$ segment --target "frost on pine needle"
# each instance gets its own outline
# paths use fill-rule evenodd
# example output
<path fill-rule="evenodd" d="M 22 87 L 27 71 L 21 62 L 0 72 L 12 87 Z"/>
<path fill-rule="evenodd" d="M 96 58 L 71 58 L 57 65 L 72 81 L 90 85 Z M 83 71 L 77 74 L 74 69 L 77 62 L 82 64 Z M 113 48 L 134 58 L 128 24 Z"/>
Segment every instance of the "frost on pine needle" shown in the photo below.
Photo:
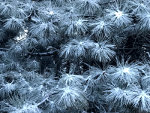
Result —
<path fill-rule="evenodd" d="M 24 48 L 25 47 L 26 50 L 31 50 L 35 49 L 38 45 L 39 43 L 37 39 L 35 38 L 27 38 L 21 42 L 21 44 Z"/>
<path fill-rule="evenodd" d="M 33 99 L 33 96 L 32 98 L 30 97 L 34 95 L 31 94 L 27 94 L 29 95 L 20 95 L 22 96 L 16 95 L 14 96 L 9 99 L 6 100 L 0 103 L 0 106 L 1 104 L 2 108 L 0 108 L 0 110 L 4 112 L 15 113 L 42 113 L 42 112 L 38 107 L 38 103 L 36 103 L 36 99 Z"/>
<path fill-rule="evenodd" d="M 141 84 L 143 88 L 144 89 L 149 88 L 150 82 L 150 66 L 145 64 L 145 66 L 143 67 L 145 67 L 142 72 L 144 73 L 144 77 L 143 75 L 141 79 Z"/>
<path fill-rule="evenodd" d="M 18 87 L 18 84 L 21 78 L 21 76 L 16 72 L 8 72 L 10 73 L 6 73 L 2 75 L 1 74 L 0 81 L 1 81 L 0 84 L 0 96 L 3 97 L 10 95 L 12 92 L 17 91 Z"/>
<path fill-rule="evenodd" d="M 88 107 L 88 102 L 85 94 L 79 89 L 75 87 L 74 87 L 66 86 L 68 87 L 60 88 L 55 88 L 53 91 L 51 96 L 53 101 L 63 110 L 64 109 L 77 109 L 75 110 L 81 109 L 81 110 Z"/>
<path fill-rule="evenodd" d="M 25 52 L 27 51 L 25 51 L 23 46 L 19 44 L 15 45 L 14 43 L 10 48 L 10 51 L 9 49 L 8 54 L 10 55 L 9 58 L 11 55 L 11 59 L 12 57 L 15 58 L 19 58 L 20 56 L 20 58 L 25 55 Z"/>
<path fill-rule="evenodd" d="M 21 3 L 22 2 L 17 1 L 19 2 L 9 1 L 11 2 L 2 2 L 0 5 L 0 14 L 7 17 L 14 16 L 18 18 L 23 18 L 27 17 L 27 15 L 25 11 L 25 10 L 22 9 L 23 7 Z"/>
<path fill-rule="evenodd" d="M 115 5 L 110 6 L 110 9 L 106 9 L 107 15 L 106 13 L 106 18 L 110 19 L 110 21 L 114 23 L 117 27 L 125 26 L 129 25 L 132 21 L 132 18 L 131 20 L 129 13 L 128 15 L 127 5 L 128 5 L 126 2 L 124 6 L 119 5 L 121 4 L 115 3 Z"/>
<path fill-rule="evenodd" d="M 51 36 L 51 35 L 55 34 L 58 28 L 53 22 L 47 21 L 42 21 L 38 20 L 35 25 L 34 23 L 33 25 L 30 29 L 30 32 L 32 36 L 35 36 L 40 38 L 47 37 Z"/>
<path fill-rule="evenodd" d="M 21 8 L 27 13 L 30 14 L 30 12 L 34 9 L 35 5 L 35 2 L 34 2 L 30 0 L 26 1 L 25 2 L 21 4 Z"/>
<path fill-rule="evenodd" d="M 85 77 L 85 84 L 86 82 L 85 89 L 83 89 L 87 92 L 90 92 L 94 90 L 95 89 L 96 89 L 101 86 L 100 83 L 102 83 L 102 80 L 107 80 L 105 78 L 104 71 L 99 68 L 94 67 L 90 67 L 92 68 L 90 69 L 86 72 L 84 73 Z"/>
<path fill-rule="evenodd" d="M 95 48 L 94 46 L 91 50 L 91 57 L 101 62 L 107 62 L 111 60 L 111 57 L 112 59 L 115 55 L 115 50 L 114 52 L 115 46 L 116 45 L 109 44 L 105 41 L 97 43 L 95 43 Z"/>
<path fill-rule="evenodd" d="M 127 105 L 129 102 L 129 97 L 130 93 L 133 93 L 131 91 L 120 89 L 122 88 L 117 87 L 115 88 L 113 88 L 109 90 L 103 91 L 106 92 L 107 92 L 106 101 L 110 102 L 114 104 L 119 103 L 117 104 L 123 105 Z"/>
<path fill-rule="evenodd" d="M 138 14 L 139 18 L 140 18 L 140 22 L 139 22 L 141 26 L 139 27 L 144 30 L 149 30 L 150 28 L 150 12 L 148 11 L 146 12 L 141 13 L 143 14 Z"/>
<path fill-rule="evenodd" d="M 61 79 L 59 80 L 58 84 L 61 86 L 80 86 L 78 87 L 82 86 L 83 83 L 85 79 L 84 80 L 83 76 L 79 75 L 69 74 L 63 74 Z"/>
<path fill-rule="evenodd" d="M 3 83 L 2 81 L 0 85 L 1 89 L 0 87 L 0 93 L 1 97 L 3 97 L 7 96 L 7 95 L 12 93 L 12 92 L 16 90 L 16 83 L 15 85 L 14 81 L 9 82 L 3 81 Z"/>
<path fill-rule="evenodd" d="M 150 75 L 145 75 L 147 76 L 142 77 L 142 86 L 145 88 L 149 87 L 150 83 Z"/>
<path fill-rule="evenodd" d="M 126 61 L 125 62 L 123 58 L 121 62 L 117 60 L 117 66 L 115 67 L 111 67 L 108 69 L 110 74 L 110 77 L 115 80 L 117 80 L 124 83 L 130 83 L 137 82 L 137 81 L 140 76 L 140 71 L 139 73 L 140 67 L 138 64 L 139 63 L 128 63 L 128 60 Z"/>
<path fill-rule="evenodd" d="M 47 3 L 46 1 L 45 5 L 43 2 L 44 6 L 43 4 L 41 8 L 40 6 L 37 10 L 38 10 L 37 15 L 41 18 L 49 19 L 55 21 L 53 22 L 60 21 L 60 18 L 64 17 L 60 14 L 61 11 L 63 11 L 62 9 L 60 12 L 60 8 L 59 7 L 55 7 L 50 3 L 49 2 Z"/>
<path fill-rule="evenodd" d="M 49 100 L 48 103 L 47 105 L 46 103 L 47 107 L 48 108 L 44 109 L 44 112 L 46 113 L 48 112 L 49 113 L 61 113 L 65 111 L 66 110 L 63 110 L 58 106 L 54 103 L 54 101 Z"/>
<path fill-rule="evenodd" d="M 5 29 L 17 31 L 23 29 L 24 20 L 22 19 L 17 18 L 13 17 L 6 19 L 6 21 L 4 25 L 4 27 Z"/>
<path fill-rule="evenodd" d="M 133 14 L 141 14 L 149 10 L 148 4 L 149 5 L 150 4 L 149 0 L 129 0 L 128 3 L 129 1 L 129 6 L 132 11 Z"/>
<path fill-rule="evenodd" d="M 10 4 L 6 2 L 5 3 L 4 1 L 0 3 L 0 14 L 6 16 L 11 16 L 13 13 L 15 8 Z"/>
<path fill-rule="evenodd" d="M 12 81 L 12 83 L 5 83 L 7 84 L 2 83 L 2 88 L 0 89 L 4 91 L 0 91 L 4 94 L 1 95 L 6 95 L 3 93 L 9 94 L 13 91 L 14 91 L 16 87 L 16 83 L 15 85 Z"/>
<path fill-rule="evenodd" d="M 40 75 L 33 71 L 31 72 L 29 72 L 25 74 L 25 73 L 21 76 L 23 76 L 25 80 L 27 85 L 28 85 L 28 89 L 30 90 L 30 88 L 32 92 L 33 91 L 39 90 L 39 92 L 42 91 L 43 87 L 44 78 Z"/>
<path fill-rule="evenodd" d="M 94 42 L 90 40 L 81 40 L 73 39 L 73 40 L 69 42 L 63 46 L 62 46 L 61 50 L 61 54 L 59 55 L 66 57 L 64 58 L 69 58 L 74 57 L 72 58 L 76 57 L 75 58 L 81 57 L 85 57 L 87 52 L 87 49 L 91 48 L 94 44 Z"/>
<path fill-rule="evenodd" d="M 131 63 L 133 62 L 117 61 L 116 65 L 113 56 L 122 54 L 126 57 L 131 55 L 133 61 L 135 57 L 143 61 L 144 58 L 148 63 L 148 42 L 147 40 L 149 35 L 147 31 L 150 29 L 150 17 L 149 0 L 65 0 L 21 0 L 17 1 L 11 0 L 0 0 L 0 42 L 1 43 L 0 52 L 0 113 L 62 113 L 97 112 L 103 113 L 110 112 L 117 112 L 121 113 L 128 112 L 150 112 L 150 74 L 149 76 L 150 68 L 149 63 L 146 66 L 137 62 Z M 105 71 L 103 66 L 108 66 Z M 140 37 L 144 37 L 144 39 L 138 38 Z M 110 88 L 108 84 L 114 84 L 110 86 Z M 141 53 L 145 54 L 138 56 Z"/>
<path fill-rule="evenodd" d="M 2 69 L 1 67 L 1 71 L 4 73 L 13 71 L 17 72 L 21 72 L 23 70 L 22 66 L 18 63 L 11 60 L 10 57 L 12 58 L 13 57 L 9 55 L 11 54 L 7 54 L 6 58 L 7 57 L 6 59 L 5 57 L 5 61 L 8 63 L 3 65 L 2 63 L 3 67 Z"/>
<path fill-rule="evenodd" d="M 94 34 L 98 37 L 109 37 L 112 31 L 112 23 L 106 21 L 101 19 L 98 19 L 96 22 L 91 24 L 90 26 L 93 26 L 92 33 L 93 34 Z"/>
<path fill-rule="evenodd" d="M 144 90 L 136 88 L 135 88 L 130 96 L 131 102 L 133 105 L 134 106 L 138 108 L 139 109 L 141 110 L 139 111 L 144 111 L 149 112 L 150 110 L 150 92 L 148 90 Z"/>
<path fill-rule="evenodd" d="M 61 6 L 67 3 L 71 3 L 75 0 L 54 0 L 56 1 L 51 1 L 54 2 L 56 5 Z"/>
<path fill-rule="evenodd" d="M 86 20 L 80 19 L 72 21 L 71 21 L 68 26 L 68 23 L 66 23 L 67 27 L 65 34 L 67 34 L 68 36 L 72 36 L 76 35 L 74 36 L 79 35 L 84 35 L 88 29 L 86 23 L 85 24 Z"/>
<path fill-rule="evenodd" d="M 40 65 L 38 61 L 34 60 L 29 61 L 28 59 L 27 68 L 27 69 L 32 70 L 38 70 L 40 67 Z"/>
<path fill-rule="evenodd" d="M 40 10 L 38 11 L 38 15 L 43 18 L 50 18 L 53 19 L 51 18 L 56 19 L 58 18 L 57 12 L 55 10 L 51 8 L 44 10 L 42 10 L 46 8 L 44 7 L 37 10 Z"/>
<path fill-rule="evenodd" d="M 20 18 L 26 18 L 27 16 L 26 12 L 21 8 L 16 8 L 16 10 L 14 16 Z"/>
<path fill-rule="evenodd" d="M 46 96 L 48 95 L 50 89 L 51 89 L 56 85 L 56 81 L 53 79 L 49 77 L 50 78 L 43 79 L 45 78 L 41 75 L 33 71 L 25 73 L 24 73 L 20 76 L 23 76 L 22 81 L 20 81 L 20 83 L 22 86 L 21 85 L 19 90 L 18 88 L 18 93 L 21 95 L 31 92 L 29 93 L 38 93 L 39 95 Z"/>
<path fill-rule="evenodd" d="M 40 43 L 38 44 L 44 47 L 47 47 L 51 42 L 55 40 L 54 38 L 57 38 L 55 37 L 48 38 L 44 37 L 45 38 L 40 38 L 39 41 Z M 55 36 L 55 35 L 54 34 L 54 36 Z"/>
<path fill-rule="evenodd" d="M 97 0 L 79 0 L 79 3 L 77 5 L 79 6 L 77 6 L 81 12 L 85 15 L 92 15 L 96 13 L 96 11 L 98 11 L 100 7 Z"/>

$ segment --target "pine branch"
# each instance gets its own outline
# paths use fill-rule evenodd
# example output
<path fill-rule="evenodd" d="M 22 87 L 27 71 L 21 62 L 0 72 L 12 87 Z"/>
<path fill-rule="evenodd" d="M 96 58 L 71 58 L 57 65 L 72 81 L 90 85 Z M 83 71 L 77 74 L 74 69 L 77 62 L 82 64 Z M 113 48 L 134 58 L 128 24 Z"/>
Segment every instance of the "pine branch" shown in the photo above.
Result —
<path fill-rule="evenodd" d="M 124 50 L 135 50 L 140 48 L 119 48 L 117 49 Z"/>
<path fill-rule="evenodd" d="M 33 56 L 47 56 L 52 55 L 57 52 L 59 51 L 57 50 L 55 50 L 53 51 L 40 53 L 36 53 L 28 52 L 26 56 L 30 55 Z"/>
<path fill-rule="evenodd" d="M 10 49 L 6 48 L 0 48 L 0 51 L 8 51 Z"/>

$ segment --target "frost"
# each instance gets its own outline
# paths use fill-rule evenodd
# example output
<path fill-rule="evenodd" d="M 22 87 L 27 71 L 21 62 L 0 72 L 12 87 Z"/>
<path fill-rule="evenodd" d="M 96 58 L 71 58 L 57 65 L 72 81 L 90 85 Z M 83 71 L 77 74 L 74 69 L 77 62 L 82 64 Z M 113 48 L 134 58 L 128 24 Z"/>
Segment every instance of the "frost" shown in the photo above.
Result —
<path fill-rule="evenodd" d="M 150 0 L 16 0 L 0 0 L 0 113 L 83 113 L 81 112 L 106 113 L 114 112 L 123 113 L 146 113 L 150 112 L 150 75 L 149 50 L 149 46 L 150 14 Z M 127 60 L 130 56 L 132 61 Z M 120 59 L 122 55 L 124 58 Z M 119 58 L 116 60 L 113 58 Z"/>
<path fill-rule="evenodd" d="M 128 101 L 131 92 L 127 90 L 123 90 L 118 87 L 108 90 L 104 91 L 109 93 L 106 98 L 107 100 L 108 101 L 114 103 L 114 104 L 119 102 L 119 104 L 123 105 L 127 105 L 129 103 L 129 99 Z"/>
<path fill-rule="evenodd" d="M 35 24 L 33 24 L 33 26 L 29 29 L 31 29 L 30 32 L 32 35 L 32 36 L 36 36 L 40 38 L 42 38 L 47 37 L 47 38 L 52 35 L 55 34 L 58 28 L 56 25 L 55 26 L 53 22 L 45 22 L 38 20 L 40 21 Z"/>
<path fill-rule="evenodd" d="M 95 34 L 96 36 L 101 38 L 101 37 L 105 36 L 106 37 L 110 36 L 110 35 L 112 31 L 112 23 L 106 21 L 101 19 L 98 19 L 96 22 L 91 24 L 91 26 L 95 27 L 92 29 L 92 34 Z"/>
<path fill-rule="evenodd" d="M 29 100 L 24 96 L 22 97 L 16 96 L 4 102 L 3 103 L 3 109 L 2 107 L 1 111 L 6 111 L 10 113 L 41 113 L 41 111 L 38 107 L 36 103 L 32 102 L 34 100 Z M 7 103 L 8 102 L 10 103 Z M 2 103 L 1 104 L 2 106 Z"/>
<path fill-rule="evenodd" d="M 150 3 L 148 0 L 129 0 L 129 4 L 133 12 L 131 13 L 136 14 L 141 14 L 149 10 L 148 6 Z"/>
<path fill-rule="evenodd" d="M 14 10 L 14 7 L 10 4 L 6 2 L 1 2 L 0 5 L 0 14 L 6 16 L 11 16 Z"/>
<path fill-rule="evenodd" d="M 121 62 L 117 61 L 117 67 L 113 67 L 115 66 L 109 68 L 108 70 L 109 70 L 111 77 L 115 80 L 122 81 L 120 82 L 127 83 L 125 82 L 130 83 L 137 82 L 138 79 L 140 75 L 139 69 L 140 71 L 140 66 L 139 66 L 137 62 L 137 64 L 135 63 L 128 63 L 128 61 L 125 62 L 123 58 Z"/>
<path fill-rule="evenodd" d="M 83 14 L 87 14 L 87 15 L 91 14 L 92 16 L 97 10 L 98 12 L 99 7 L 100 7 L 97 0 L 91 0 L 93 1 L 89 0 L 79 0 L 78 7 L 79 8 L 82 13 L 83 11 Z"/>
<path fill-rule="evenodd" d="M 63 50 L 61 52 L 61 56 L 65 56 L 65 58 L 71 57 L 69 58 L 74 57 L 82 57 L 86 56 L 87 50 L 87 49 L 91 48 L 94 44 L 93 41 L 89 40 L 78 40 L 74 39 L 67 44 L 63 46 L 61 50 Z"/>
<path fill-rule="evenodd" d="M 105 40 L 104 42 L 96 43 L 95 42 L 95 47 L 91 49 L 91 57 L 101 62 L 107 62 L 111 60 L 111 58 L 113 58 L 115 54 L 114 47 L 115 49 L 115 45 L 108 44 Z"/>
<path fill-rule="evenodd" d="M 63 74 L 61 80 L 60 78 L 58 85 L 59 83 L 61 87 L 62 85 L 67 86 L 80 86 L 78 87 L 82 86 L 82 82 L 83 83 L 85 79 L 84 80 L 83 76 L 79 75 L 69 74 Z"/>
<path fill-rule="evenodd" d="M 106 17 L 110 19 L 112 23 L 113 22 L 118 26 L 124 26 L 125 24 L 125 26 L 131 23 L 132 21 L 132 20 L 129 15 L 128 12 L 126 5 L 126 2 L 124 6 L 126 7 L 120 8 L 121 6 L 120 5 L 116 3 L 115 5 L 110 7 L 110 9 L 107 9 L 106 12 L 107 12 Z"/>
<path fill-rule="evenodd" d="M 150 27 L 150 12 L 145 12 L 141 14 L 139 14 L 140 19 L 141 29 L 148 29 L 149 31 Z"/>
<path fill-rule="evenodd" d="M 12 30 L 17 30 L 15 31 L 20 30 L 23 28 L 23 23 L 24 23 L 23 19 L 16 18 L 14 17 L 10 17 L 12 18 L 6 19 L 5 26 L 4 24 L 5 29 Z"/>
<path fill-rule="evenodd" d="M 68 26 L 68 23 L 66 23 L 67 25 L 67 29 L 65 33 L 69 36 L 80 35 L 84 34 L 82 35 L 84 35 L 88 29 L 86 23 L 85 24 L 86 20 L 81 19 L 77 19 L 79 20 L 71 21 Z"/>
<path fill-rule="evenodd" d="M 84 93 L 85 92 L 83 92 L 79 89 L 75 87 L 70 87 L 68 86 L 64 88 L 58 88 L 54 89 L 54 93 L 53 91 L 54 94 L 52 99 L 54 99 L 54 102 L 63 109 L 71 108 L 78 109 L 82 109 L 87 108 L 88 104 L 86 97 Z"/>
<path fill-rule="evenodd" d="M 136 107 L 140 108 L 141 111 L 149 111 L 150 109 L 150 94 L 149 96 L 150 92 L 145 90 L 142 90 L 138 89 L 140 90 L 135 90 L 131 95 L 131 101 L 132 99 L 131 103 Z"/>

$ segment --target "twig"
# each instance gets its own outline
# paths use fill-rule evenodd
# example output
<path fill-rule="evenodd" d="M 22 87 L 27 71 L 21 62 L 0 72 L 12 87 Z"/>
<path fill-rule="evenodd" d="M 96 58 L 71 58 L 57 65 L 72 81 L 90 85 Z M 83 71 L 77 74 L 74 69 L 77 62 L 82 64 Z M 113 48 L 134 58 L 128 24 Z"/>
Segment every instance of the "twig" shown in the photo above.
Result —
<path fill-rule="evenodd" d="M 4 48 L 0 48 L 0 51 L 8 51 L 10 49 Z"/>
<path fill-rule="evenodd" d="M 49 94 L 46 98 L 36 105 L 39 106 L 44 103 L 44 102 L 48 100 L 49 96 Z"/>
<path fill-rule="evenodd" d="M 126 50 L 135 50 L 139 48 L 119 48 L 117 49 Z"/>
<path fill-rule="evenodd" d="M 56 52 L 58 52 L 58 50 L 55 50 L 53 51 L 41 53 L 36 53 L 28 52 L 27 56 L 28 55 L 37 56 L 45 56 L 52 55 Z"/>

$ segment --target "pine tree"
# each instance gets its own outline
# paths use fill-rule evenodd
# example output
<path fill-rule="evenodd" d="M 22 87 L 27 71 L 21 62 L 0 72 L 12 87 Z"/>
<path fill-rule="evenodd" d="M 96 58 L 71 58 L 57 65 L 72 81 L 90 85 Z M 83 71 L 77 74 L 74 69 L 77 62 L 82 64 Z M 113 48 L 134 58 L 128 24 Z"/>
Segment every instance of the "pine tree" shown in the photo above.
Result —
<path fill-rule="evenodd" d="M 149 64 L 150 56 L 150 37 L 149 33 L 150 27 L 150 0 L 16 0 L 0 0 L 0 113 L 108 113 L 112 112 L 117 113 L 150 113 L 150 62 Z"/>

